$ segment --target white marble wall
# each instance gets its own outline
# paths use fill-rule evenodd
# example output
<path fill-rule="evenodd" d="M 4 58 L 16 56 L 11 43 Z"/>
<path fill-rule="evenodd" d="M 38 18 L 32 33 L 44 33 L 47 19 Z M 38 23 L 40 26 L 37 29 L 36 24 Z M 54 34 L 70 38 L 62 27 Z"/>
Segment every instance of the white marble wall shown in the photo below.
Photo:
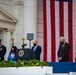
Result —
<path fill-rule="evenodd" d="M 16 29 L 12 37 L 16 38 L 15 39 L 15 45 L 19 48 L 20 48 L 22 44 L 23 32 L 23 23 L 24 19 L 23 15 L 24 17 L 23 4 L 19 2 L 17 2 L 13 5 L 15 5 L 14 8 L 14 16 L 17 18 L 18 22 L 16 26 Z"/>

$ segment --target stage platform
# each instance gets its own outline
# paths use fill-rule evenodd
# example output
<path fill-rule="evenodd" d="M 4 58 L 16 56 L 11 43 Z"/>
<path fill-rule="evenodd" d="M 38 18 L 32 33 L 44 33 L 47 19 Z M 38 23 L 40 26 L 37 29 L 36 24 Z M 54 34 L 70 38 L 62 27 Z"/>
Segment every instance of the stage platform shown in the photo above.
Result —
<path fill-rule="evenodd" d="M 76 62 L 49 62 L 49 65 L 53 67 L 53 73 L 67 73 L 72 72 L 76 72 Z"/>

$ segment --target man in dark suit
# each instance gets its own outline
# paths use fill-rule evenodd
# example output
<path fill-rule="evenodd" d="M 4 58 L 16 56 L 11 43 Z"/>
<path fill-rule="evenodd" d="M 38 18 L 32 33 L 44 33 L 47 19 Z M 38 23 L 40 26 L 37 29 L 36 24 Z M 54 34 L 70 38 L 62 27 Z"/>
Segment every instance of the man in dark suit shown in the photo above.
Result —
<path fill-rule="evenodd" d="M 37 58 L 35 59 L 40 60 L 40 55 L 42 50 L 40 46 L 39 47 L 38 42 L 39 41 L 35 40 L 33 42 L 33 47 L 31 49 L 34 53 L 35 51 L 36 57 Z"/>
<path fill-rule="evenodd" d="M 2 46 L 2 40 L 0 38 L 0 61 L 4 60 L 4 56 L 6 52 L 6 48 L 3 44 Z"/>
<path fill-rule="evenodd" d="M 58 58 L 59 62 L 68 62 L 69 60 L 69 56 L 68 56 L 70 48 L 70 45 L 66 42 L 65 41 L 64 37 L 60 37 L 60 43 L 58 51 L 57 55 L 58 53 Z"/>

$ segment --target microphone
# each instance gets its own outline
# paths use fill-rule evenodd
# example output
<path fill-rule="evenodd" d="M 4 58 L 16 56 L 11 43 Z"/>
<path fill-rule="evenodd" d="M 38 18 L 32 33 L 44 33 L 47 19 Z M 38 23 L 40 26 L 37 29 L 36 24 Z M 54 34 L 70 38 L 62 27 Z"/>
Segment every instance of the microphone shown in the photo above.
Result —
<path fill-rule="evenodd" d="M 20 46 L 22 47 L 23 48 L 28 44 L 24 44 Z"/>

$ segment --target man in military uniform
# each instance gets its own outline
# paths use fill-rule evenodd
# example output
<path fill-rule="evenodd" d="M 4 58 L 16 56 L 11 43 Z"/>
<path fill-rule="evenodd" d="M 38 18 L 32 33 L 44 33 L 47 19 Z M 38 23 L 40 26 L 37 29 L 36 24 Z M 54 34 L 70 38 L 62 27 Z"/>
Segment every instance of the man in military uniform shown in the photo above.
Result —
<path fill-rule="evenodd" d="M 0 61 L 4 60 L 4 56 L 6 53 L 6 48 L 3 44 L 2 46 L 2 40 L 0 38 Z"/>

